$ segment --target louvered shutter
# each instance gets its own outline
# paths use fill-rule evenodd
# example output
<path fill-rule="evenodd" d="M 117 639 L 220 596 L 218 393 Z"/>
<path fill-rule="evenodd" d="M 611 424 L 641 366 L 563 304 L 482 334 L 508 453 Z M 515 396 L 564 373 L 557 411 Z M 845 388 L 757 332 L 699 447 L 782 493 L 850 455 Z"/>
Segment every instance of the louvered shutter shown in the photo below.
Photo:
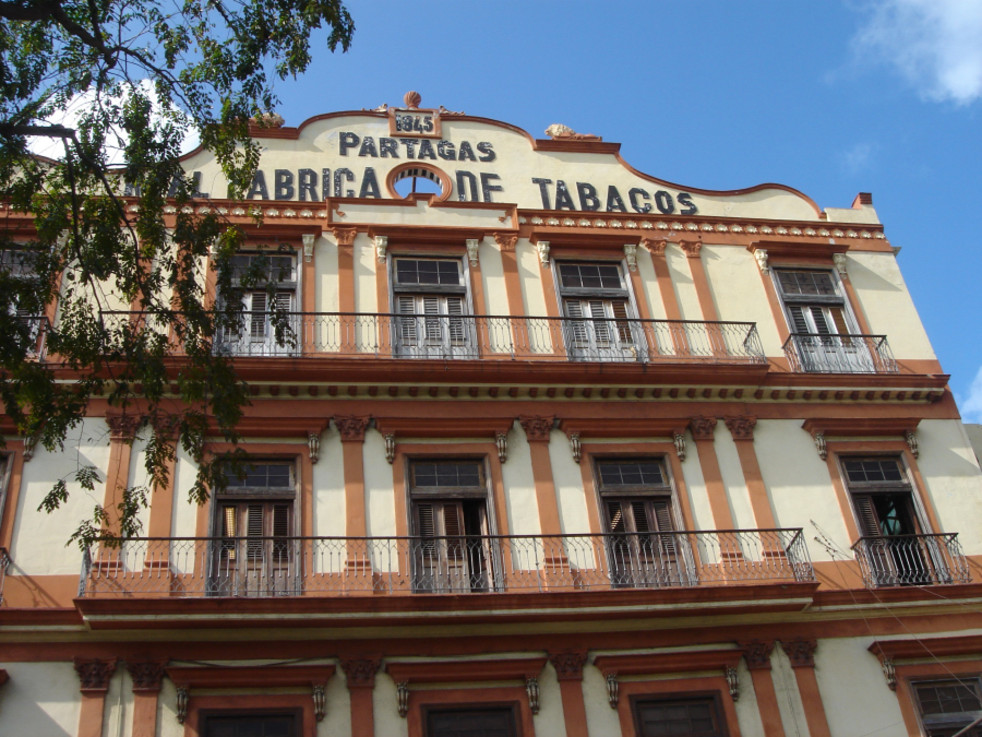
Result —
<path fill-rule="evenodd" d="M 882 532 L 876 511 L 873 496 L 868 494 L 854 494 L 853 499 L 860 525 L 861 531 L 861 535 L 867 537 L 874 536 L 881 536 Z"/>
<path fill-rule="evenodd" d="M 623 344 L 632 344 L 633 342 L 629 320 L 628 311 L 628 306 L 626 301 L 612 301 L 610 304 L 613 316 L 615 321 L 619 342 Z"/>
<path fill-rule="evenodd" d="M 252 340 L 260 341 L 264 340 L 266 335 L 267 314 L 267 296 L 265 292 L 253 292 L 248 297 L 248 303 L 250 326 L 250 336 Z"/>
<path fill-rule="evenodd" d="M 423 315 L 425 316 L 425 339 L 428 344 L 440 344 L 442 341 L 441 318 L 441 298 L 432 296 L 425 296 L 421 298 Z"/>
<path fill-rule="evenodd" d="M 247 509 L 246 533 L 247 539 L 247 557 L 251 560 L 260 558 L 262 554 L 264 526 L 263 522 L 264 516 L 263 512 L 264 508 L 264 504 L 248 504 Z"/>
<path fill-rule="evenodd" d="M 567 316 L 572 319 L 567 322 L 571 340 L 575 347 L 584 347 L 588 342 L 588 340 L 584 318 L 584 303 L 579 300 L 573 299 L 567 299 L 565 302 L 565 308 Z"/>
<path fill-rule="evenodd" d="M 798 305 L 792 305 L 787 308 L 792 321 L 793 332 L 797 334 L 808 334 L 812 332 L 811 328 L 805 314 L 806 307 Z"/>
<path fill-rule="evenodd" d="M 603 300 L 598 300 L 592 299 L 588 301 L 589 315 L 591 319 L 593 330 L 598 346 L 603 347 L 608 347 L 611 341 L 610 326 L 605 319 L 607 316 L 604 308 L 605 304 Z"/>
<path fill-rule="evenodd" d="M 452 345 L 458 346 L 466 344 L 466 334 L 462 317 L 464 313 L 464 305 L 463 298 L 459 297 L 446 297 L 446 303 L 449 327 L 449 335 Z"/>
<path fill-rule="evenodd" d="M 288 551 L 290 532 L 290 505 L 286 504 L 274 504 L 272 510 L 272 519 L 273 557 L 274 563 L 283 564 L 288 561 Z"/>
<path fill-rule="evenodd" d="M 414 346 L 418 344 L 418 338 L 415 314 L 416 314 L 416 298 L 409 296 L 398 296 L 396 299 L 396 312 L 401 316 L 407 316 L 399 318 L 399 336 L 400 344 L 404 346 Z"/>
<path fill-rule="evenodd" d="M 420 502 L 415 504 L 417 524 L 417 535 L 421 538 L 420 545 L 421 554 L 426 558 L 431 558 L 435 552 L 435 546 L 436 528 L 434 514 L 434 504 L 426 502 Z"/>

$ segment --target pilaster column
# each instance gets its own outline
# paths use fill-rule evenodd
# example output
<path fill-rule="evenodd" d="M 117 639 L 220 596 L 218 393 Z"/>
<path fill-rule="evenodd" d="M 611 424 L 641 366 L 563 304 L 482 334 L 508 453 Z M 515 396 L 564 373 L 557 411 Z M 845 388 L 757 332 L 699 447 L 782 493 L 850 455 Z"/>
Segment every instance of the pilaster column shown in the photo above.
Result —
<path fill-rule="evenodd" d="M 525 432 L 529 443 L 533 474 L 542 535 L 561 535 L 561 526 L 549 451 L 549 443 L 555 420 L 554 416 L 520 416 L 519 421 Z"/>
<path fill-rule="evenodd" d="M 765 737 L 785 737 L 785 734 L 772 677 L 770 656 L 774 646 L 774 641 L 766 641 L 754 640 L 741 644 L 745 660 L 750 671 Z"/>
<path fill-rule="evenodd" d="M 110 431 L 110 451 L 103 505 L 109 521 L 104 526 L 110 534 L 118 535 L 120 531 L 119 506 L 123 500 L 124 491 L 128 486 L 133 441 L 140 424 L 140 418 L 129 415 L 122 414 L 118 415 L 107 415 L 105 419 Z"/>
<path fill-rule="evenodd" d="M 102 737 L 103 714 L 106 696 L 111 679 L 117 665 L 117 659 L 91 659 L 75 658 L 74 666 L 80 680 L 81 704 L 79 719 L 78 737 Z"/>
<path fill-rule="evenodd" d="M 331 231 L 337 243 L 338 255 L 338 285 L 339 311 L 343 313 L 355 313 L 355 286 L 353 246 L 357 231 L 354 227 L 334 227 Z"/>
<path fill-rule="evenodd" d="M 367 537 L 364 477 L 363 444 L 370 417 L 358 416 L 337 416 L 333 419 L 341 435 L 346 507 L 345 511 L 346 521 L 346 537 Z"/>
<path fill-rule="evenodd" d="M 704 265 L 701 259 L 701 250 L 703 245 L 700 239 L 680 239 L 679 244 L 688 259 L 694 285 L 702 312 L 703 320 L 708 321 L 718 321 L 718 315 L 712 295 L 708 278 L 706 274 Z"/>
<path fill-rule="evenodd" d="M 375 677 L 380 665 L 380 658 L 376 658 L 348 659 L 341 661 L 341 668 L 345 672 L 349 694 L 351 717 L 351 737 L 374 737 L 374 727 L 373 694 L 375 683 Z"/>
<path fill-rule="evenodd" d="M 549 659 L 556 671 L 560 687 L 566 733 L 567 737 L 588 737 L 582 682 L 582 670 L 587 658 L 587 653 L 583 651 L 565 651 L 560 653 L 550 654 Z"/>
<path fill-rule="evenodd" d="M 797 639 L 789 642 L 781 641 L 781 646 L 788 657 L 794 673 L 804 709 L 810 737 L 832 737 L 815 673 L 814 654 L 818 643 L 814 640 Z"/>
<path fill-rule="evenodd" d="M 669 320 L 681 320 L 681 313 L 668 266 L 665 257 L 665 250 L 669 242 L 664 239 L 657 240 L 648 238 L 642 238 L 640 243 L 651 255 L 656 278 L 666 317 Z"/>
<path fill-rule="evenodd" d="M 717 418 L 700 416 L 691 418 L 689 428 L 696 446 L 714 520 L 715 530 L 730 530 L 735 528 L 715 449 L 714 436 Z"/>
<path fill-rule="evenodd" d="M 747 487 L 757 527 L 761 529 L 771 529 L 776 527 L 774 512 L 763 481 L 754 445 L 754 429 L 758 418 L 748 416 L 725 417 L 724 421 L 734 441 Z"/>
<path fill-rule="evenodd" d="M 151 490 L 150 511 L 147 532 L 148 537 L 167 538 L 172 535 L 172 525 L 176 464 L 176 453 L 164 457 L 163 463 L 167 478 L 166 483 L 159 485 L 155 484 Z M 174 449 L 178 439 L 176 418 L 160 417 L 150 423 L 156 442 L 170 445 Z M 151 551 L 148 564 L 166 566 L 169 554 L 169 545 L 164 544 L 159 550 Z"/>
<path fill-rule="evenodd" d="M 157 731 L 156 727 L 158 696 L 165 671 L 163 662 L 150 661 L 146 662 L 127 662 L 126 666 L 133 682 L 134 699 L 132 737 L 156 737 Z"/>

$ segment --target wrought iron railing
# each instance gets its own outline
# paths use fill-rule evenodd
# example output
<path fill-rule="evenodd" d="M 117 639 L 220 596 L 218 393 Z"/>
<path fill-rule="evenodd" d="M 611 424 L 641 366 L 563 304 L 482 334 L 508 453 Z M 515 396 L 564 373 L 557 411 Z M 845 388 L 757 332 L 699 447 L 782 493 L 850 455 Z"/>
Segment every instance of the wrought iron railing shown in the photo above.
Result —
<path fill-rule="evenodd" d="M 764 352 L 754 323 L 502 316 L 410 315 L 379 313 L 244 312 L 238 328 L 224 331 L 215 339 L 216 350 L 237 356 L 270 356 L 329 355 L 432 359 L 552 359 L 615 362 L 648 362 L 692 359 L 715 362 L 765 363 Z M 103 319 L 141 324 L 140 313 L 106 311 Z"/>
<path fill-rule="evenodd" d="M 797 333 L 790 336 L 783 347 L 792 369 L 799 372 L 836 373 L 896 373 L 899 369 L 884 335 L 830 335 Z"/>
<path fill-rule="evenodd" d="M 971 581 L 971 572 L 955 533 L 945 534 L 930 534 L 862 537 L 852 546 L 861 569 L 864 582 L 870 587 L 967 583 Z"/>
<path fill-rule="evenodd" d="M 137 538 L 124 540 L 119 547 L 101 547 L 86 555 L 79 588 L 80 596 L 265 597 L 309 595 L 479 593 L 712 586 L 739 583 L 813 581 L 814 575 L 800 528 L 606 535 L 320 538 L 280 537 L 209 538 Z"/>
<path fill-rule="evenodd" d="M 11 561 L 8 550 L 5 548 L 0 547 L 0 605 L 3 605 L 3 596 L 4 582 L 7 571 L 11 563 Z"/>

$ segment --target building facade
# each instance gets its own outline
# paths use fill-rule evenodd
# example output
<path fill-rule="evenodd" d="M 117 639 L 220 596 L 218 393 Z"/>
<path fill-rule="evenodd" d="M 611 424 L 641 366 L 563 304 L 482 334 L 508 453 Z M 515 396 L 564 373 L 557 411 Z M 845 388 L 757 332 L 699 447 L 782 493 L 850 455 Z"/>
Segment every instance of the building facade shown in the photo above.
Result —
<path fill-rule="evenodd" d="M 145 536 L 84 553 L 63 544 L 93 500 L 79 491 L 54 515 L 35 511 L 53 483 L 83 461 L 97 468 L 107 505 L 122 486 L 143 484 L 147 427 L 96 402 L 63 453 L 7 437 L 0 523 L 5 568 L 0 609 L 0 734 L 159 737 L 479 737 L 953 735 L 982 715 L 982 586 L 982 473 L 869 195 L 860 193 L 849 208 L 822 208 L 789 186 L 773 185 L 723 192 L 681 187 L 638 172 L 621 159 L 617 145 L 555 125 L 542 140 L 503 122 L 420 106 L 408 95 L 405 107 L 321 115 L 298 126 L 255 129 L 265 151 L 246 201 L 228 201 L 221 173 L 206 151 L 186 156 L 204 210 L 218 211 L 250 232 L 235 269 L 264 259 L 269 285 L 242 289 L 243 329 L 219 336 L 214 349 L 232 354 L 252 396 L 240 429 L 252 465 L 201 507 L 183 498 L 196 469 L 180 453 L 141 517 Z"/>

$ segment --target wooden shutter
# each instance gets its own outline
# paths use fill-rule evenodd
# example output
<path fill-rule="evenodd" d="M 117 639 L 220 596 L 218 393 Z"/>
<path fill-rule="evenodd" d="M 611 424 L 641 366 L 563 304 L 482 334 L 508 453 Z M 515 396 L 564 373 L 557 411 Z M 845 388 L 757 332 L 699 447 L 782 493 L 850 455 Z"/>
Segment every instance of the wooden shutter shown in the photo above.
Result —
<path fill-rule="evenodd" d="M 462 345 L 466 344 L 466 334 L 462 317 L 464 313 L 464 302 L 462 297 L 446 297 L 446 311 L 448 316 L 449 328 L 449 336 L 452 345 Z"/>
<path fill-rule="evenodd" d="M 586 324 L 584 320 L 585 304 L 581 300 L 573 299 L 567 299 L 564 304 L 567 317 L 572 318 L 568 323 L 568 328 L 572 342 L 577 347 L 585 346 L 588 342 Z"/>
<path fill-rule="evenodd" d="M 263 509 L 264 505 L 260 503 L 253 503 L 247 505 L 247 520 L 246 524 L 247 548 L 247 555 L 250 559 L 260 557 L 262 554 L 264 526 L 263 521 Z"/>
<path fill-rule="evenodd" d="M 416 299 L 411 296 L 398 296 L 396 299 L 396 312 L 400 315 L 405 317 L 399 317 L 399 338 L 401 345 L 408 346 L 414 346 L 418 344 L 418 338 L 415 314 L 416 314 Z"/>
<path fill-rule="evenodd" d="M 792 323 L 793 333 L 798 334 L 808 334 L 812 332 L 811 328 L 805 314 L 806 307 L 798 305 L 790 305 L 788 308 Z"/>
<path fill-rule="evenodd" d="M 592 325 L 598 346 L 607 347 L 611 342 L 610 327 L 604 318 L 606 318 L 605 304 L 604 300 L 594 299 L 588 300 L 589 315 L 592 320 Z"/>
<path fill-rule="evenodd" d="M 872 536 L 881 536 L 882 533 L 875 507 L 873 496 L 868 494 L 854 494 L 853 499 L 860 525 L 861 536 L 867 537 Z"/>
<path fill-rule="evenodd" d="M 265 292 L 254 292 L 247 296 L 248 303 L 247 307 L 250 313 L 250 337 L 255 340 L 264 340 L 266 335 L 267 309 L 267 296 Z"/>
<path fill-rule="evenodd" d="M 425 296 L 421 298 L 423 315 L 425 316 L 425 339 L 427 343 L 435 343 L 439 344 L 442 340 L 441 321 L 441 298 L 433 296 Z"/>
<path fill-rule="evenodd" d="M 619 343 L 630 344 L 634 342 L 632 338 L 628 312 L 628 306 L 626 301 L 615 300 L 610 303 L 612 313 L 615 320 Z"/>
<path fill-rule="evenodd" d="M 272 514 L 273 559 L 275 563 L 285 563 L 288 559 L 289 540 L 290 534 L 290 505 L 283 503 L 273 504 Z"/>

